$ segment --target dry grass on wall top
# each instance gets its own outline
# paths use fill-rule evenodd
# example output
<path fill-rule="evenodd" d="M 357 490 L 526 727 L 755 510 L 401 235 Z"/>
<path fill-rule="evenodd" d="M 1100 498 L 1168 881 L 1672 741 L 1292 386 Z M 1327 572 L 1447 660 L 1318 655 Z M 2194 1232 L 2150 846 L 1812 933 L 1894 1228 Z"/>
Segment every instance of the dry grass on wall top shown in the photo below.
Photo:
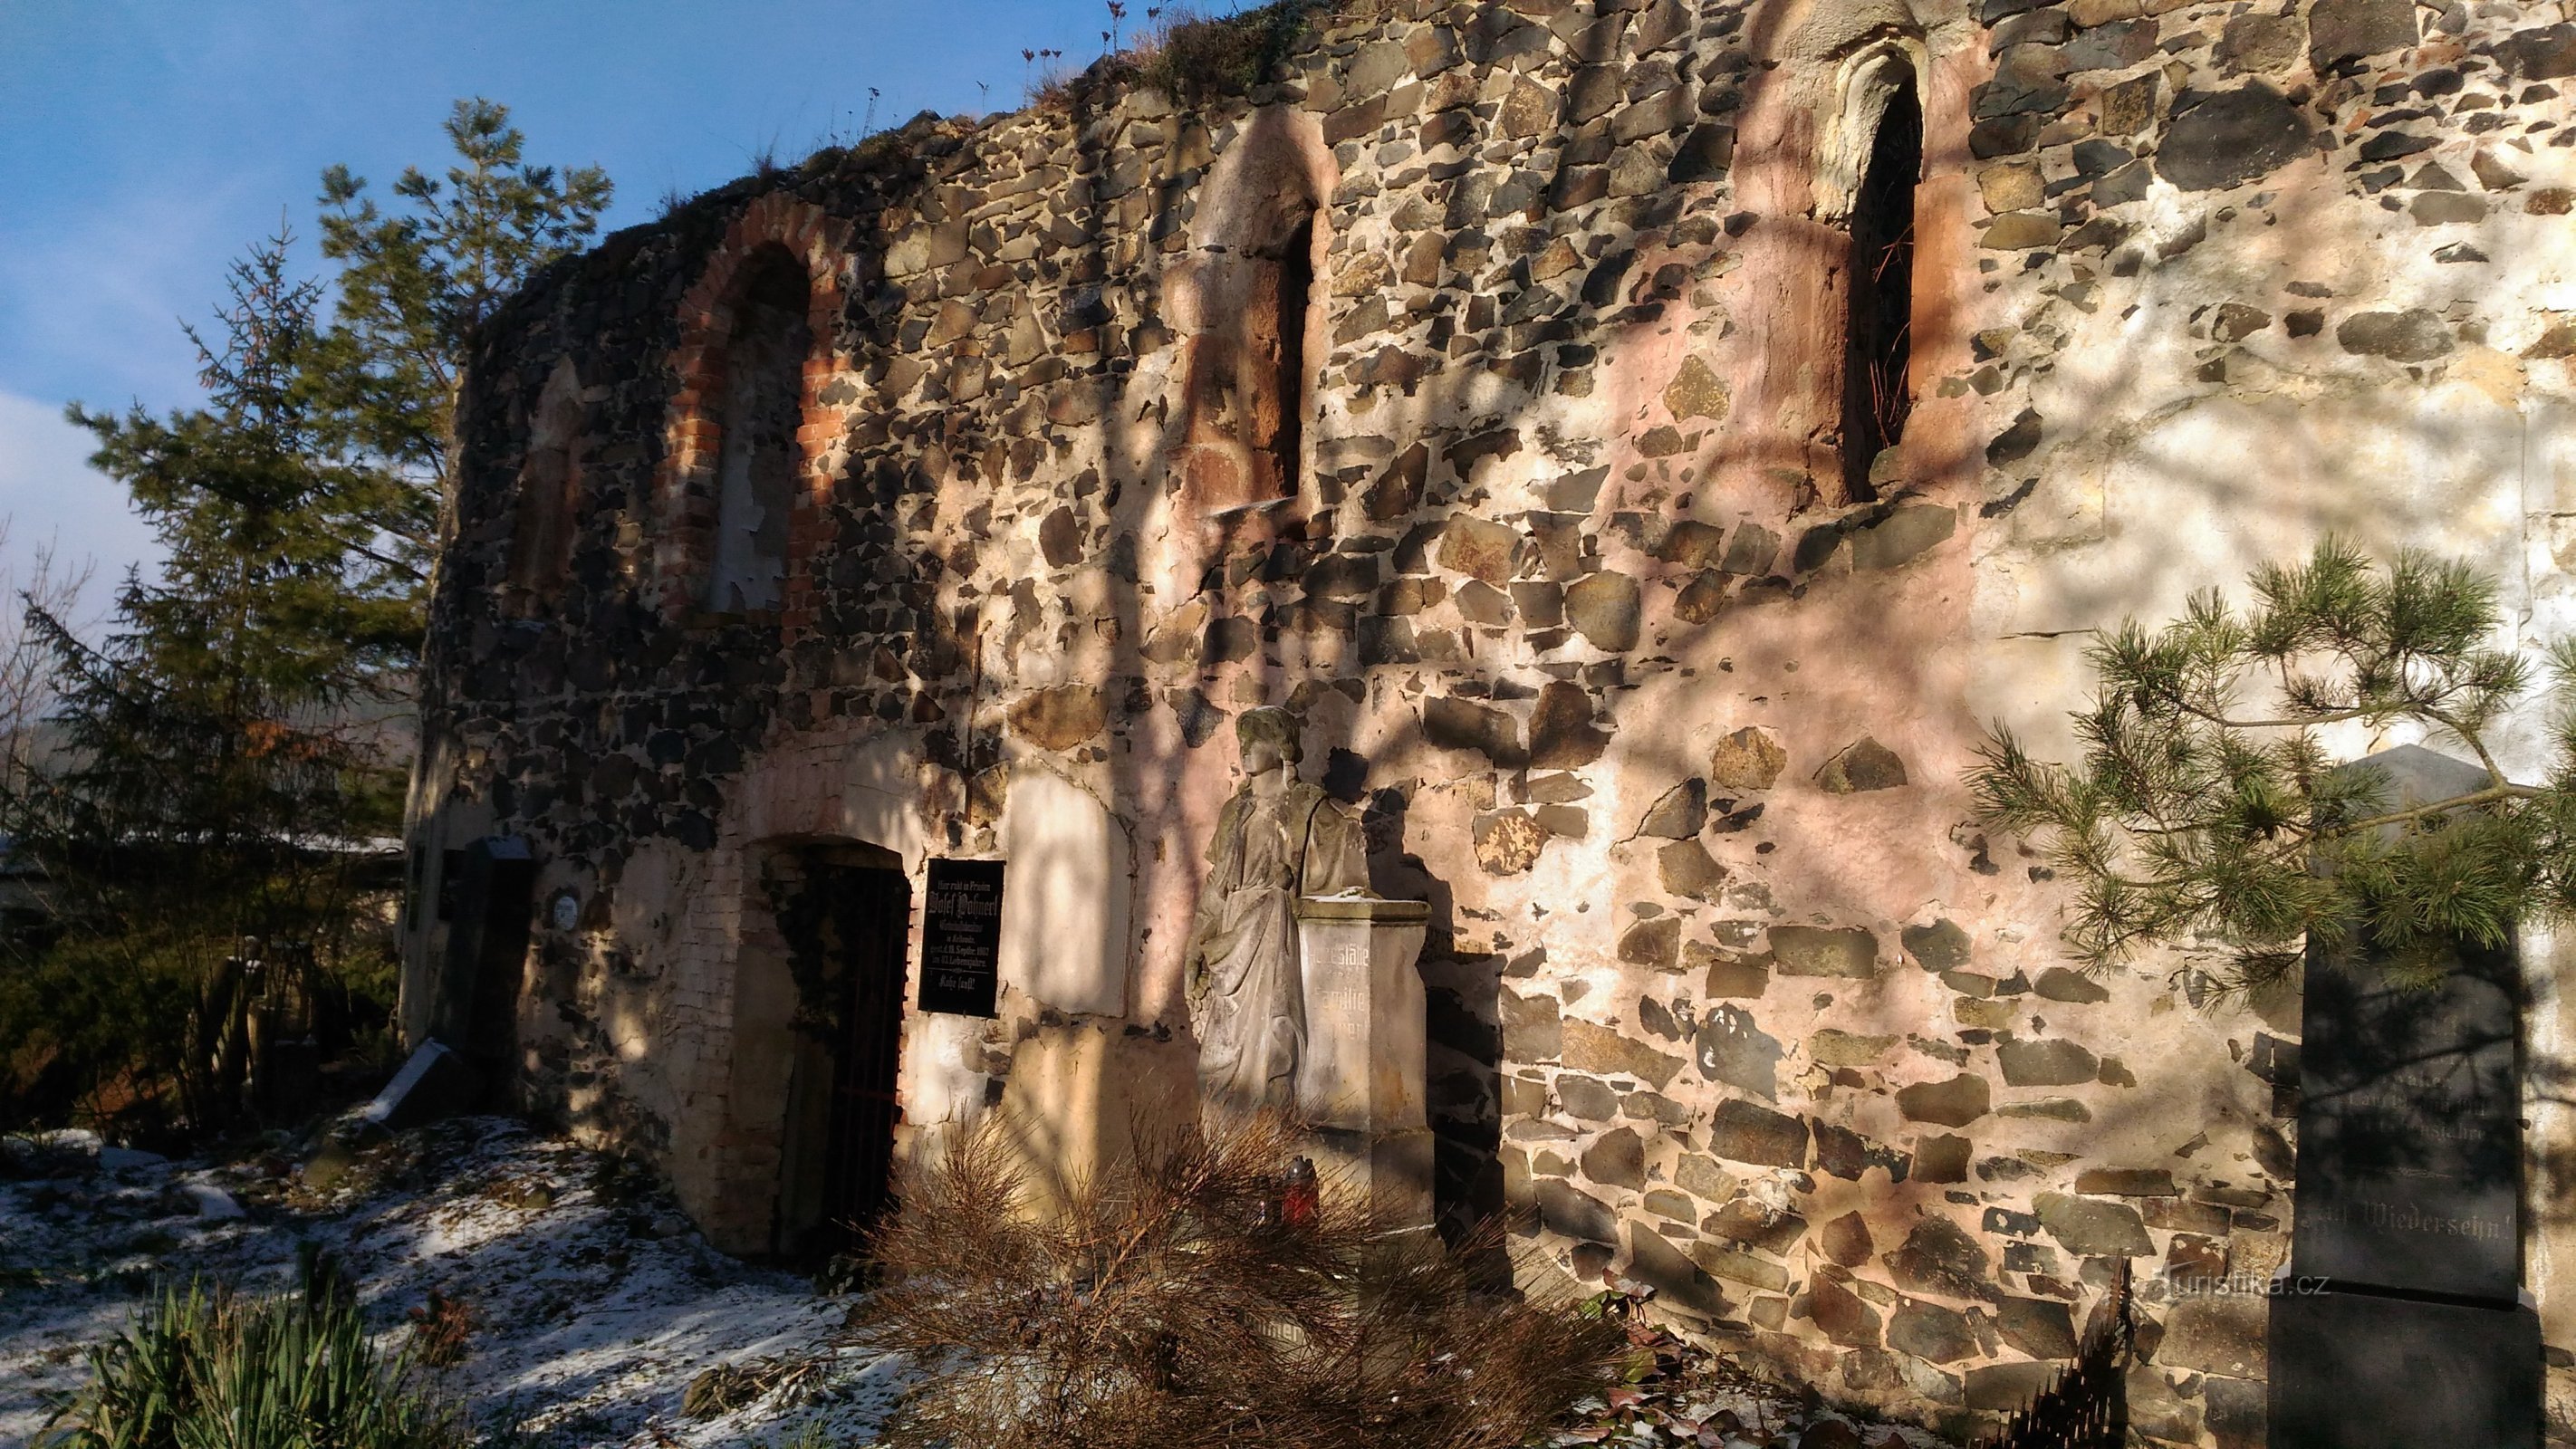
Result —
<path fill-rule="evenodd" d="M 1031 105 L 1061 114 L 1115 99 L 1115 90 L 1128 83 L 1158 89 L 1183 105 L 1195 106 L 1242 95 L 1275 76 L 1280 64 L 1331 5 L 1331 0 L 1281 0 L 1230 16 L 1212 17 L 1184 5 L 1162 9 L 1156 22 L 1128 49 L 1100 60 L 1078 74 L 1049 79 L 1031 90 Z"/>
<path fill-rule="evenodd" d="M 1616 1325 L 1486 1291 L 1468 1269 L 1473 1254 L 1449 1252 L 1428 1232 L 1396 1232 L 1329 1188 L 1311 1205 L 1281 1191 L 1299 1146 L 1288 1126 L 1270 1120 L 1211 1137 L 1152 1140 L 1098 1179 L 1071 1185 L 1061 1215 L 1040 1223 L 1016 1211 L 1029 1188 L 1008 1166 L 996 1131 L 972 1130 L 907 1180 L 900 1214 L 875 1237 L 884 1284 L 853 1316 L 860 1342 L 907 1354 L 929 1372 L 888 1429 L 888 1443 L 908 1449 L 971 1444 L 984 1449 L 1399 1449 L 1501 1449 L 1526 1442 L 1609 1381 L 1626 1342 Z"/>

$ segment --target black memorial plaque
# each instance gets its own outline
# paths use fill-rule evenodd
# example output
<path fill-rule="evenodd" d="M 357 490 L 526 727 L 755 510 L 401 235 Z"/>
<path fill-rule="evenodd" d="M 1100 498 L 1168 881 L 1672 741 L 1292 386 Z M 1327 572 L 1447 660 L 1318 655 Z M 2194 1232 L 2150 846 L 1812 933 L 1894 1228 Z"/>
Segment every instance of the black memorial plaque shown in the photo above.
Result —
<path fill-rule="evenodd" d="M 2386 960 L 2365 937 L 2332 954 L 2312 946 L 2306 965 L 2292 1251 L 2284 1293 L 2272 1299 L 2268 1323 L 2269 1441 L 2274 1449 L 2381 1449 L 2434 1444 L 2537 1449 L 2541 1419 L 2541 1352 L 2536 1314 L 2520 1300 L 2519 977 L 2516 950 L 2457 945 L 2439 986 L 2411 989 L 2390 979 Z M 2480 767 L 2406 745 L 2347 767 L 2382 771 L 2389 808 L 2456 798 L 2489 784 Z"/>
<path fill-rule="evenodd" d="M 2537 1449 L 2542 1442 L 2543 1362 L 2538 1316 L 2530 1306 L 2498 1308 L 2412 1300 L 2374 1294 L 2326 1291 L 2288 1293 L 2270 1300 L 2268 1440 L 2272 1449 L 2420 1449 L 2436 1445 L 2483 1449 Z"/>
<path fill-rule="evenodd" d="M 991 1018 L 996 1014 L 1004 861 L 935 859 L 929 862 L 923 930 L 922 970 L 918 1004 L 923 1011 Z"/>
<path fill-rule="evenodd" d="M 2301 1277 L 2512 1304 L 2520 1285 L 2518 1219 L 2522 1146 L 2518 1094 L 2518 967 L 2512 950 L 2482 950 L 2462 942 L 2441 985 L 2427 989 L 2395 983 L 2364 940 L 2340 954 L 2311 950 L 2305 977 L 2293 1261 Z M 2409 746 L 2363 762 L 2388 771 L 2394 799 L 2439 799 L 2484 787 L 2487 776 L 2476 767 Z"/>

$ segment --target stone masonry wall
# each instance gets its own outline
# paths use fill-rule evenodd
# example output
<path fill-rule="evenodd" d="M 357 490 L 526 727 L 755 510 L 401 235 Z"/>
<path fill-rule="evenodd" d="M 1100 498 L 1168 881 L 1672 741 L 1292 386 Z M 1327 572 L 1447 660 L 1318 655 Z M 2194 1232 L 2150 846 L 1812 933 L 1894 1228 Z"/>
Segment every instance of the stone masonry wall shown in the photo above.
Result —
<path fill-rule="evenodd" d="M 1379 890 L 1433 901 L 1430 1028 L 1444 1205 L 1509 1213 L 1524 1281 L 1639 1279 L 1679 1323 L 1838 1398 L 1962 1432 L 2028 1395 L 2127 1257 L 2150 1287 L 2132 1414 L 2163 1443 L 2260 1442 L 2263 1300 L 2155 1282 L 2268 1275 L 2288 1243 L 2298 1003 L 2195 1008 L 2159 964 L 2098 979 L 2069 971 L 2056 944 L 2057 886 L 2010 842 L 1977 833 L 1960 775 L 1993 718 L 2064 754 L 2085 629 L 2173 605 L 2338 528 L 2379 549 L 2420 542 L 2500 567 L 2525 635 L 2564 627 L 2572 441 L 2576 27 L 2558 4 L 2121 0 L 1388 0 L 1335 7 L 1250 95 L 1193 106 L 1111 76 L 1060 109 L 911 127 L 700 198 L 540 278 L 487 333 L 465 397 L 463 486 L 437 584 L 416 851 L 504 830 L 537 843 L 541 923 L 520 1024 L 527 1102 L 584 1134 L 655 1153 L 728 1245 L 758 1248 L 779 1105 L 734 1092 L 742 949 L 766 939 L 760 865 L 781 842 L 865 840 L 919 870 L 932 854 L 1012 859 L 1003 1016 L 906 1021 L 903 1105 L 914 1138 L 1008 1101 L 1051 1121 L 1037 1151 L 1091 1162 L 1136 1100 L 1186 1112 L 1191 1047 L 1178 961 L 1243 707 L 1282 703 L 1304 719 L 1307 775 L 1366 810 Z M 730 274 L 763 246 L 783 246 L 811 279 L 800 482 L 777 612 L 708 615 L 701 598 Z M 1869 144 L 1858 94 L 1901 69 L 1921 92 L 1925 164 L 1916 195 L 1911 420 L 1855 491 L 1836 451 L 1850 200 Z M 1290 335 L 1228 319 L 1262 229 L 1312 204 L 1314 281 L 1294 492 L 1223 499 L 1175 460 L 1229 456 L 1205 360 Z M 581 504 L 567 582 L 539 608 L 505 587 L 530 417 L 563 358 L 582 388 Z M 2551 1344 L 2576 1348 L 2576 1295 L 2548 1291 L 2567 1210 L 2550 1209 L 2530 1248 Z M 2537 1106 L 2545 1183 L 2572 1128 Z M 2545 1059 L 2565 1036 L 2551 990 L 2532 1042 Z M 440 932 L 414 909 L 415 996 Z"/>

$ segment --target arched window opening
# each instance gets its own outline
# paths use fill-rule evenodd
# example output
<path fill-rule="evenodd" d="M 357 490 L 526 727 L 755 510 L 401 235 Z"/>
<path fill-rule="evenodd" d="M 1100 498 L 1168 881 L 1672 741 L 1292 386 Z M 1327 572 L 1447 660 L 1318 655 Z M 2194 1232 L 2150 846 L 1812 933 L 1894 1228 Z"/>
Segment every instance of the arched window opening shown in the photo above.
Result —
<path fill-rule="evenodd" d="M 1267 438 L 1254 445 L 1265 461 L 1255 489 L 1263 498 L 1295 497 L 1302 482 L 1303 421 L 1309 390 L 1305 349 L 1312 302 L 1314 218 L 1310 211 L 1301 218 L 1276 259 L 1272 295 L 1260 343 L 1271 363 L 1270 412 L 1261 422 Z"/>
<path fill-rule="evenodd" d="M 1882 451 L 1899 443 L 1913 401 L 1908 380 L 1916 191 L 1923 160 L 1923 118 L 1914 74 L 1905 67 L 1889 86 L 1850 214 L 1851 268 L 1845 355 L 1842 448 L 1847 496 L 1858 501 L 1875 496 L 1871 468 Z"/>
<path fill-rule="evenodd" d="M 1312 323 L 1316 219 L 1311 207 L 1293 203 L 1260 217 L 1268 237 L 1233 247 L 1211 246 L 1202 265 L 1203 329 L 1192 342 L 1186 475 L 1188 493 L 1203 511 L 1214 514 L 1266 506 L 1297 497 L 1302 483 L 1303 419 L 1312 397 L 1307 365 L 1308 333 Z"/>
<path fill-rule="evenodd" d="M 797 434 L 802 423 L 804 363 L 810 348 L 808 275 L 783 246 L 766 246 L 747 260 L 726 346 L 718 447 L 716 530 L 705 606 L 717 613 L 769 611 L 780 606 L 787 558 L 788 525 L 802 453 Z"/>
<path fill-rule="evenodd" d="M 516 613 L 534 613 L 553 600 L 569 576 L 572 545 L 578 525 L 581 486 L 583 418 L 578 374 L 570 358 L 559 360 L 549 377 L 530 428 L 528 446 L 518 480 L 509 569 L 512 602 Z"/>

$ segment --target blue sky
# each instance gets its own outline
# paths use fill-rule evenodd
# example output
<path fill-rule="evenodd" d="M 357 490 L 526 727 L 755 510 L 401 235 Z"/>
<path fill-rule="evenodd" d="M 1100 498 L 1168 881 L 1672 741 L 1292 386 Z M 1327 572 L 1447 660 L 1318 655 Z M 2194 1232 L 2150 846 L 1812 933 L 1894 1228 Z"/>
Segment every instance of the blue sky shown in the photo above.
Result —
<path fill-rule="evenodd" d="M 383 190 L 407 163 L 444 169 L 442 121 L 455 98 L 480 94 L 510 106 L 535 162 L 605 166 L 619 191 L 602 231 L 651 219 L 668 189 L 693 194 L 743 173 L 765 148 L 788 160 L 862 126 L 874 87 L 880 129 L 923 109 L 974 113 L 1017 106 L 1028 70 L 1021 49 L 1061 48 L 1076 65 L 1098 56 L 1108 15 L 1099 0 L 742 0 L 0 0 L 0 511 L 12 520 L 4 561 L 17 567 L 46 538 L 112 576 L 151 549 L 114 483 L 84 469 L 88 436 L 60 421 L 65 402 L 164 409 L 196 400 L 195 359 L 179 323 L 208 321 L 230 259 L 286 218 L 314 268 L 312 205 L 323 167 L 344 162 Z"/>

